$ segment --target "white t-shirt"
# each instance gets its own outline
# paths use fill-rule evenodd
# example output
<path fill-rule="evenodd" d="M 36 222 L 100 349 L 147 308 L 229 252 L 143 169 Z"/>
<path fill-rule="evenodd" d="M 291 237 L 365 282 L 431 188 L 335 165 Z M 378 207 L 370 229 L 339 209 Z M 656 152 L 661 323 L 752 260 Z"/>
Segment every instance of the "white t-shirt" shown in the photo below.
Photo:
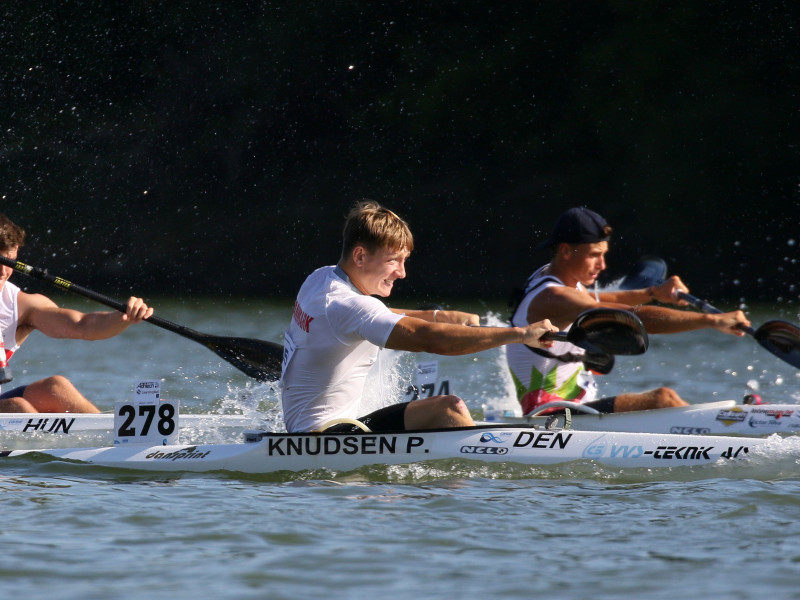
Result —
<path fill-rule="evenodd" d="M 359 407 L 367 374 L 377 357 L 379 348 L 384 347 L 393 328 L 404 315 L 392 313 L 379 299 L 364 295 L 353 286 L 343 271 L 337 267 L 329 266 L 315 270 L 304 282 L 298 294 L 289 328 L 285 333 L 282 383 L 282 403 L 286 429 L 291 432 L 315 430 L 330 420 L 340 418 L 359 418 Z"/>

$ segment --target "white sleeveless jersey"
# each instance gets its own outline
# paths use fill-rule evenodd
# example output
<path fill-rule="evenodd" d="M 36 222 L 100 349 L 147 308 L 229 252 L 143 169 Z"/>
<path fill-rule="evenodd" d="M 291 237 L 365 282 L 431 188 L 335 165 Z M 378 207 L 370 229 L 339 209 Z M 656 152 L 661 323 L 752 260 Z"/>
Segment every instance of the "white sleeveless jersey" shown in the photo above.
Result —
<path fill-rule="evenodd" d="M 570 400 L 578 402 L 587 402 L 595 399 L 597 394 L 597 386 L 592 375 L 585 370 L 582 362 L 566 362 L 540 355 L 524 344 L 509 344 L 506 350 L 507 360 L 517 392 L 517 396 L 523 406 L 523 412 L 527 412 L 542 403 L 553 400 Z M 532 274 L 526 283 L 523 299 L 512 316 L 511 322 L 512 326 L 523 327 L 527 325 L 527 315 L 530 303 L 543 289 L 554 286 L 564 286 L 563 282 L 554 276 L 543 274 L 548 264 Z M 552 348 L 546 350 L 553 355 L 574 354 L 584 354 L 584 350 L 568 342 L 555 342 Z M 577 289 L 585 289 L 579 283 Z"/>
<path fill-rule="evenodd" d="M 304 282 L 298 294 L 289 328 L 285 333 L 283 374 L 281 379 L 284 420 L 289 432 L 314 430 L 334 418 L 359 418 L 359 407 L 367 374 L 376 360 L 380 346 L 384 347 L 393 328 L 404 315 L 392 313 L 379 299 L 364 295 L 354 287 L 343 271 L 337 267 L 328 266 L 316 270 Z"/>

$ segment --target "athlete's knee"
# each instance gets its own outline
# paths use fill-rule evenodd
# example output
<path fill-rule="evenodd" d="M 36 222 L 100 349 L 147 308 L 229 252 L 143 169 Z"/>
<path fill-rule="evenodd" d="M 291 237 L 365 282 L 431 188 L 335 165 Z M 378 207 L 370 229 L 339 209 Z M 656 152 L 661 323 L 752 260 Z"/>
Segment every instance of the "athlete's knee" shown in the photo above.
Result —
<path fill-rule="evenodd" d="M 474 424 L 468 408 L 461 397 L 454 395 L 443 395 L 438 398 L 438 404 L 446 421 L 445 426 L 469 426 Z"/>
<path fill-rule="evenodd" d="M 458 413 L 469 414 L 469 411 L 463 399 L 455 395 L 444 395 L 440 397 L 440 403 L 448 409 Z"/>
<path fill-rule="evenodd" d="M 51 393 L 56 393 L 65 390 L 73 390 L 75 389 L 72 383 L 65 376 L 59 375 L 54 375 L 39 381 L 31 385 L 36 385 L 43 389 L 48 391 Z"/>
<path fill-rule="evenodd" d="M 465 426 L 472 426 L 474 422 L 464 401 L 456 395 L 443 395 L 417 400 L 410 403 L 405 411 L 404 420 L 406 429 L 426 429 Z"/>
<path fill-rule="evenodd" d="M 680 398 L 676 391 L 667 387 L 660 387 L 652 391 L 655 400 L 656 408 L 664 408 L 682 406 L 687 405 L 687 402 Z"/>
<path fill-rule="evenodd" d="M 62 375 L 54 375 L 47 378 L 47 380 L 51 386 L 56 387 L 66 387 L 73 388 L 73 385 L 69 379 Z"/>

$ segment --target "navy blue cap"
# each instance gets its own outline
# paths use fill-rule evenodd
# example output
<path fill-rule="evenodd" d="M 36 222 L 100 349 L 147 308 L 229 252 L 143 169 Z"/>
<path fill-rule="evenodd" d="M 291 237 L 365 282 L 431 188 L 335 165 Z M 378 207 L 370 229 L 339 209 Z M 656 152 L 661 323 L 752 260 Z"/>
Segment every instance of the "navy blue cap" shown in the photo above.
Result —
<path fill-rule="evenodd" d="M 576 207 L 568 210 L 560 215 L 557 220 L 551 237 L 536 247 L 538 251 L 562 243 L 580 244 L 587 243 L 593 243 L 610 240 L 610 236 L 605 234 L 605 229 L 608 225 L 604 218 L 585 207 Z"/>

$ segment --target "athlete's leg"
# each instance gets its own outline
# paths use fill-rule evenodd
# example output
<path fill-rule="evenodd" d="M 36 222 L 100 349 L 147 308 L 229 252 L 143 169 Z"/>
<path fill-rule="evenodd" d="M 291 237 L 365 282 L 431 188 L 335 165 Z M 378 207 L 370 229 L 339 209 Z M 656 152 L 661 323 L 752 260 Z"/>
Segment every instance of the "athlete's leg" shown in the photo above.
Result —
<path fill-rule="evenodd" d="M 404 419 L 405 429 L 425 429 L 473 426 L 474 422 L 464 401 L 456 395 L 445 395 L 441 396 L 435 396 L 414 401 L 409 404 L 405 412 Z"/>
<path fill-rule="evenodd" d="M 37 412 L 63 412 L 86 413 L 99 413 L 99 409 L 81 394 L 67 378 L 60 375 L 56 375 L 27 385 L 23 397 Z"/>
<path fill-rule="evenodd" d="M 622 412 L 684 406 L 688 405 L 673 389 L 665 387 L 655 389 L 640 393 L 627 393 L 616 396 L 613 407 L 613 412 Z"/>
<path fill-rule="evenodd" d="M 7 413 L 34 413 L 38 412 L 32 405 L 23 398 L 19 397 L 13 397 L 0 400 L 0 412 Z"/>

